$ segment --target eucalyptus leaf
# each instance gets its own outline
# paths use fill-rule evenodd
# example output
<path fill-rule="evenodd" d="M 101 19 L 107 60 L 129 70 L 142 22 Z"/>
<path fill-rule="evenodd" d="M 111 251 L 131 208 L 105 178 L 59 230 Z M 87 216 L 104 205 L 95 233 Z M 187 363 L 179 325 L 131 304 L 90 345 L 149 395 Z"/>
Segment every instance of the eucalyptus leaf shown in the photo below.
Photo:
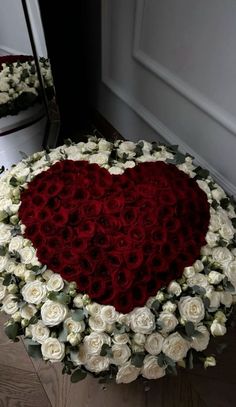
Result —
<path fill-rule="evenodd" d="M 4 172 L 5 171 L 5 167 L 3 166 L 1 166 L 0 169 L 0 174 Z"/>
<path fill-rule="evenodd" d="M 38 359 L 42 358 L 41 345 L 37 344 L 38 345 L 28 345 L 27 350 L 28 353 L 30 357 L 37 359 Z"/>
<path fill-rule="evenodd" d="M 151 305 L 151 310 L 156 311 L 156 313 L 159 309 L 161 304 L 160 303 L 158 300 L 155 300 Z"/>
<path fill-rule="evenodd" d="M 74 383 L 78 382 L 86 378 L 87 374 L 86 372 L 80 369 L 77 369 L 72 373 L 71 378 L 71 382 Z"/>
<path fill-rule="evenodd" d="M 100 356 L 105 356 L 112 357 L 113 355 L 111 347 L 107 344 L 103 344 L 100 352 Z"/>
<path fill-rule="evenodd" d="M 193 353 L 191 349 L 190 349 L 187 355 L 186 360 L 187 368 L 189 369 L 193 369 L 194 365 L 193 367 Z"/>
<path fill-rule="evenodd" d="M 37 323 L 38 321 L 38 316 L 35 315 L 31 317 L 29 321 L 29 325 L 33 325 Z"/>
<path fill-rule="evenodd" d="M 9 286 L 11 283 L 12 279 L 12 275 L 13 274 L 10 273 L 6 274 L 3 281 L 3 285 L 5 286 Z"/>
<path fill-rule="evenodd" d="M 194 335 L 195 329 L 193 322 L 189 321 L 187 321 L 185 325 L 185 331 L 188 337 L 192 337 Z"/>
<path fill-rule="evenodd" d="M 231 221 L 234 228 L 236 228 L 236 218 L 232 218 Z"/>
<path fill-rule="evenodd" d="M 199 295 L 204 295 L 206 292 L 205 288 L 197 285 L 195 285 L 191 287 L 194 292 Z"/>
<path fill-rule="evenodd" d="M 81 309 L 77 309 L 79 310 L 74 311 L 71 316 L 72 316 L 72 318 L 73 320 L 78 322 L 83 320 L 84 318 L 84 311 Z"/>

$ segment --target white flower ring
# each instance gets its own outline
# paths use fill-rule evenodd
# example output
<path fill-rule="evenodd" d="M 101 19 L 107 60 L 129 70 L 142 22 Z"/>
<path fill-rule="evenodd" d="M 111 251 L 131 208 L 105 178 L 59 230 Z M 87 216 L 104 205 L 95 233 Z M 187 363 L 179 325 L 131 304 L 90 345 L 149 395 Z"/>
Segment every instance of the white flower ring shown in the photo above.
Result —
<path fill-rule="evenodd" d="M 140 375 L 147 379 L 156 379 L 176 370 L 176 365 L 185 366 L 188 359 L 199 355 L 204 362 L 204 366 L 215 366 L 214 357 L 201 353 L 207 349 L 211 337 L 224 335 L 226 331 L 226 323 L 232 310 L 236 295 L 236 221 L 235 204 L 213 180 L 206 170 L 195 166 L 191 157 L 177 152 L 175 147 L 141 141 L 134 143 L 119 140 L 113 143 L 92 136 L 87 141 L 74 144 L 69 140 L 66 144 L 47 152 L 43 151 L 32 155 L 2 174 L 0 181 L 0 298 L 1 310 L 10 315 L 5 330 L 10 339 L 15 340 L 19 334 L 23 336 L 31 356 L 40 354 L 44 360 L 64 363 L 63 372 L 70 374 L 73 382 L 83 379 L 88 373 L 105 378 L 114 378 L 117 383 L 128 383 L 134 380 Z M 78 292 L 76 283 L 63 280 L 61 276 L 39 262 L 36 251 L 31 241 L 24 237 L 25 226 L 18 217 L 21 192 L 36 175 L 46 170 L 57 162 L 65 159 L 82 160 L 98 164 L 113 174 L 122 174 L 126 168 L 132 168 L 139 162 L 158 161 L 171 162 L 190 177 L 195 179 L 199 186 L 206 194 L 210 207 L 210 219 L 205 245 L 202 249 L 198 259 L 183 270 L 182 277 L 162 288 L 141 307 L 137 307 L 127 314 L 118 313 L 112 305 L 102 305 L 92 301 L 88 295 Z"/>

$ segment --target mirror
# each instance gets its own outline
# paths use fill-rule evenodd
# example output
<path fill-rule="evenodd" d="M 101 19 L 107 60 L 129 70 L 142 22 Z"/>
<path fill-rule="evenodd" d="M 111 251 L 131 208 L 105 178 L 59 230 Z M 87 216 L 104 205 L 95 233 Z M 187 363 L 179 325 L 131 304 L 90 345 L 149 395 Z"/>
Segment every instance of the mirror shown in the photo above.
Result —
<path fill-rule="evenodd" d="M 59 128 L 59 115 L 55 96 L 55 92 L 41 19 L 37 0 L 0 0 L 0 162 L 7 167 L 20 160 L 20 150 L 28 154 L 38 151 L 47 146 L 55 147 Z"/>

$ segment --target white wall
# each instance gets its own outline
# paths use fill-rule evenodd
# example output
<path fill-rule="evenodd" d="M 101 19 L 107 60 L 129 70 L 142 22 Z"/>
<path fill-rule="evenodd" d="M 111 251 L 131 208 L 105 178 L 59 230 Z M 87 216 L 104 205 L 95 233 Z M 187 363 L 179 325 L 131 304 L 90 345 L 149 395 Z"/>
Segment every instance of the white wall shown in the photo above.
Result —
<path fill-rule="evenodd" d="M 201 165 L 208 168 L 218 181 L 230 194 L 236 194 L 236 173 L 235 169 L 236 143 L 236 2 L 231 0 L 108 0 L 103 0 L 102 5 L 103 20 L 102 25 L 103 58 L 102 81 L 99 90 L 97 107 L 106 118 L 111 121 L 126 138 L 136 140 L 142 138 L 150 139 L 162 137 L 168 142 L 180 145 L 182 149 L 193 154 Z"/>
<path fill-rule="evenodd" d="M 21 0 L 0 0 L 0 48 L 10 53 L 19 53 L 32 55 L 32 51 L 22 5 Z M 41 56 L 47 57 L 47 52 L 38 4 L 38 0 L 28 0 L 27 4 L 33 32 L 36 47 L 38 55 Z"/>

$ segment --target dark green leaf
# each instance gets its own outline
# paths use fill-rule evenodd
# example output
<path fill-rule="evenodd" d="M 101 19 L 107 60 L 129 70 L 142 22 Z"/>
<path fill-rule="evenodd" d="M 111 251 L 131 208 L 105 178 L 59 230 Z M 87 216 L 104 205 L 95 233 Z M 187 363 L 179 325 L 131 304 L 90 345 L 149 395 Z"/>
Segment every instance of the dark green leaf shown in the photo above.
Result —
<path fill-rule="evenodd" d="M 165 364 L 165 355 L 161 352 L 157 357 L 158 363 L 160 367 L 163 367 Z"/>
<path fill-rule="evenodd" d="M 0 169 L 0 174 L 4 172 L 5 171 L 5 167 L 3 166 L 1 166 Z"/>
<path fill-rule="evenodd" d="M 87 375 L 87 373 L 86 372 L 81 370 L 82 369 L 78 369 L 74 371 L 71 376 L 71 382 L 74 383 L 78 382 L 84 379 Z"/>
<path fill-rule="evenodd" d="M 166 145 L 167 151 L 175 153 L 178 151 L 179 146 L 177 145 L 168 145 L 167 147 Z"/>
<path fill-rule="evenodd" d="M 12 274 L 8 273 L 9 274 L 6 274 L 3 281 L 3 285 L 6 286 L 10 285 L 12 281 Z"/>
<path fill-rule="evenodd" d="M 235 288 L 233 285 L 230 281 L 227 281 L 223 280 L 223 283 L 225 291 L 234 292 Z"/>
<path fill-rule="evenodd" d="M 18 180 L 13 176 L 13 178 L 12 176 L 9 182 L 10 185 L 14 187 L 18 186 L 19 184 Z"/>
<path fill-rule="evenodd" d="M 207 310 L 210 306 L 210 299 L 207 297 L 205 297 L 202 299 L 205 307 Z"/>
<path fill-rule="evenodd" d="M 20 325 L 18 323 L 14 323 L 10 325 L 9 325 L 5 328 L 5 332 L 9 339 L 14 340 L 12 341 L 16 341 L 17 334 L 18 336 L 20 331 Z"/>
<path fill-rule="evenodd" d="M 107 344 L 103 344 L 100 352 L 100 356 L 106 356 L 111 357 L 113 356 L 111 347 Z"/>
<path fill-rule="evenodd" d="M 134 366 L 138 367 L 142 367 L 144 358 L 145 358 L 145 353 L 143 352 L 137 352 L 139 353 L 134 353 L 131 358 L 131 362 Z"/>
<path fill-rule="evenodd" d="M 209 175 L 209 171 L 200 167 L 199 165 L 194 171 L 196 174 L 197 175 L 193 178 L 200 179 L 206 179 Z"/>
<path fill-rule="evenodd" d="M 185 331 L 188 337 L 192 337 L 194 334 L 195 329 L 194 326 L 193 322 L 189 321 L 187 321 L 185 325 Z"/>
<path fill-rule="evenodd" d="M 229 204 L 230 204 L 230 200 L 228 198 L 224 198 L 220 200 L 220 204 L 223 209 L 227 209 Z"/>
<path fill-rule="evenodd" d="M 5 256 L 7 252 L 7 250 L 5 246 L 0 246 L 0 256 Z"/>
<path fill-rule="evenodd" d="M 176 152 L 176 153 L 173 159 L 167 159 L 166 162 L 169 163 L 176 164 L 176 165 L 184 163 L 185 161 L 186 156 L 183 154 L 179 152 Z"/>
<path fill-rule="evenodd" d="M 155 300 L 151 305 L 151 310 L 156 311 L 158 311 L 160 307 L 161 304 L 160 303 L 158 300 Z"/>
<path fill-rule="evenodd" d="M 177 373 L 177 370 L 175 364 L 174 366 L 170 365 L 168 365 L 166 369 L 166 373 L 171 375 L 175 375 L 176 377 Z"/>
<path fill-rule="evenodd" d="M 37 345 L 39 344 L 35 345 L 28 345 L 27 350 L 28 353 L 30 357 L 38 359 L 41 359 L 42 358 L 41 345 Z"/>
<path fill-rule="evenodd" d="M 72 145 L 73 143 L 71 139 L 69 138 L 64 140 L 64 144 L 68 147 Z"/>
<path fill-rule="evenodd" d="M 187 353 L 186 364 L 188 369 L 193 369 L 193 354 L 192 350 L 189 350 L 188 355 Z"/>
<path fill-rule="evenodd" d="M 36 324 L 38 322 L 38 318 L 35 314 L 34 316 L 30 318 L 29 322 L 29 326 L 31 324 L 32 325 Z"/>

